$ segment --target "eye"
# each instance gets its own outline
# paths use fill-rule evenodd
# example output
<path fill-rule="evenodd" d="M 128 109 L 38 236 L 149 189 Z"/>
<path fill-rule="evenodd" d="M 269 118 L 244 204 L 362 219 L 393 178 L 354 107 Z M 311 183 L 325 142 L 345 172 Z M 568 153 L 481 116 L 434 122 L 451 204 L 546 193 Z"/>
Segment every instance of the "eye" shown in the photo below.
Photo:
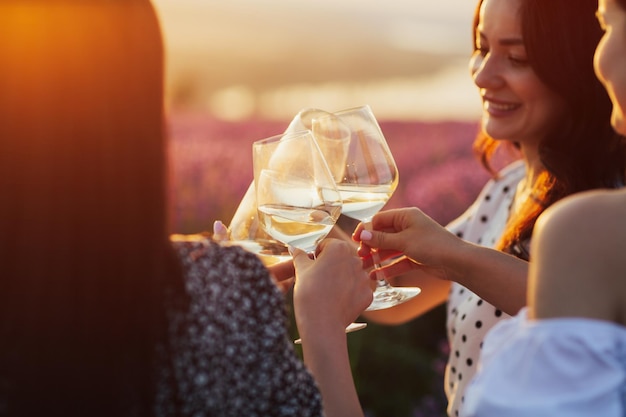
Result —
<path fill-rule="evenodd" d="M 474 56 L 479 55 L 484 57 L 488 54 L 490 50 L 488 42 L 486 36 L 477 30 L 475 33 L 474 42 Z"/>
<path fill-rule="evenodd" d="M 489 53 L 489 49 L 487 46 L 483 46 L 481 43 L 477 43 L 474 48 L 475 53 L 477 53 L 481 56 L 483 57 L 487 55 Z"/>
<path fill-rule="evenodd" d="M 511 56 L 510 55 L 509 60 L 512 64 L 512 65 L 521 67 L 523 66 L 527 66 L 529 63 L 528 59 L 524 58 L 514 57 L 516 56 Z"/>

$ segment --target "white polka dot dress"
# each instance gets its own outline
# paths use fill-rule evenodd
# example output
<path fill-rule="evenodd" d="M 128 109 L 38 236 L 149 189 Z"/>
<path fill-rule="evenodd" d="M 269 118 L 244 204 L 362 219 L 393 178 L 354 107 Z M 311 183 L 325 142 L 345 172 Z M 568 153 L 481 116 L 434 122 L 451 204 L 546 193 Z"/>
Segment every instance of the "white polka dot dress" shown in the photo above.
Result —
<path fill-rule="evenodd" d="M 447 331 L 450 348 L 450 355 L 445 372 L 445 390 L 448 400 L 448 414 L 454 417 L 459 415 L 466 385 L 474 375 L 485 335 L 496 323 L 509 316 L 461 285 L 454 282 L 451 287 L 447 309 Z M 490 180 L 483 189 L 474 204 L 460 217 L 448 225 L 448 229 L 467 241 L 489 247 L 493 247 L 503 233 L 518 184 L 525 176 L 525 167 L 522 161 L 518 161 L 503 169 L 499 180 Z"/>

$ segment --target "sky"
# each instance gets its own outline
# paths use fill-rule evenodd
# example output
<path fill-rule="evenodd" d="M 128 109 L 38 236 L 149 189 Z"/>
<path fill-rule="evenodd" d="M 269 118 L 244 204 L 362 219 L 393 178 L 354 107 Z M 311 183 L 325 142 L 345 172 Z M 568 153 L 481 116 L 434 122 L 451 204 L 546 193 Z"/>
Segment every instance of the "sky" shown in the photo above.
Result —
<path fill-rule="evenodd" d="M 471 23 L 475 2 L 470 0 L 153 0 L 161 21 L 166 48 L 167 103 L 172 107 L 205 111 L 221 118 L 238 120 L 253 116 L 280 119 L 287 118 L 306 106 L 332 111 L 369 103 L 378 118 L 424 120 L 477 120 L 480 114 L 480 102 L 468 70 L 468 60 L 471 49 Z"/>

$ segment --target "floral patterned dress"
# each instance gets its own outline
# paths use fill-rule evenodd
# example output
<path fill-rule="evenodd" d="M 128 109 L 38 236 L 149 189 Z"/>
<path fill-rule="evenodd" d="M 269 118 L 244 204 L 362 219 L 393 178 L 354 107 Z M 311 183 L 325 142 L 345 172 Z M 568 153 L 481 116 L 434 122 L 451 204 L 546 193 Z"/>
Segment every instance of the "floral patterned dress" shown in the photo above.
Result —
<path fill-rule="evenodd" d="M 171 310 L 169 330 L 170 340 L 169 352 L 163 356 L 166 366 L 161 367 L 157 396 L 157 416 L 179 415 L 196 417 L 209 416 L 231 417 L 278 416 L 322 416 L 321 396 L 312 376 L 297 356 L 287 332 L 287 316 L 283 296 L 272 280 L 268 271 L 256 256 L 237 247 L 225 247 L 205 239 L 173 242 L 183 266 L 190 302 L 188 311 L 182 313 Z"/>

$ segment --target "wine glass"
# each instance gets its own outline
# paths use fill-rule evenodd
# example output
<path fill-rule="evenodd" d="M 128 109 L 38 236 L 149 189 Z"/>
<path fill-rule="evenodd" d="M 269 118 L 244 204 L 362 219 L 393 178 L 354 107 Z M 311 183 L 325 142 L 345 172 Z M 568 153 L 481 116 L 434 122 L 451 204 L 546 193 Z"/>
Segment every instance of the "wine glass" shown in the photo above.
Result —
<path fill-rule="evenodd" d="M 343 172 L 334 178 L 343 201 L 342 214 L 363 222 L 370 222 L 373 216 L 384 206 L 395 190 L 399 181 L 397 167 L 384 136 L 369 106 L 364 106 L 340 111 L 328 116 L 324 116 L 313 120 L 312 131 L 317 140 L 321 140 L 343 134 L 347 128 L 351 132 Z M 417 287 L 392 287 L 385 278 L 383 273 L 379 271 L 376 276 L 378 278 L 373 301 L 367 310 L 371 311 L 388 308 L 404 302 L 416 296 L 422 290 Z M 371 251 L 376 268 L 380 267 L 380 258 L 377 251 Z"/>
<path fill-rule="evenodd" d="M 292 258 L 286 245 L 274 239 L 266 233 L 259 223 L 257 217 L 257 212 L 254 182 L 252 181 L 240 203 L 230 223 L 229 227 L 222 226 L 223 229 L 219 235 L 215 231 L 212 237 L 222 245 L 227 246 L 238 246 L 258 256 L 266 267 L 288 260 Z"/>
<path fill-rule="evenodd" d="M 258 218 L 263 228 L 273 239 L 300 249 L 310 254 L 314 254 L 317 245 L 329 233 L 341 213 L 342 200 L 330 171 L 321 151 L 310 130 L 296 132 L 273 136 L 253 143 L 253 166 Z"/>
<path fill-rule="evenodd" d="M 258 220 L 265 232 L 278 241 L 298 248 L 315 257 L 315 250 L 320 241 L 328 234 L 341 214 L 342 201 L 332 174 L 316 140 L 309 130 L 279 135 L 253 142 L 253 167 Z M 352 323 L 346 329 L 346 333 L 364 328 L 367 323 Z M 300 343 L 299 338 L 294 343 Z"/>
<path fill-rule="evenodd" d="M 255 189 L 253 180 L 237 208 L 221 241 L 224 245 L 236 245 L 256 254 L 266 266 L 291 259 L 286 245 L 272 238 L 259 223 L 257 213 L 257 206 Z M 310 130 L 313 118 L 331 114 L 318 108 L 303 108 L 296 115 L 284 132 L 289 133 L 304 130 Z"/>

